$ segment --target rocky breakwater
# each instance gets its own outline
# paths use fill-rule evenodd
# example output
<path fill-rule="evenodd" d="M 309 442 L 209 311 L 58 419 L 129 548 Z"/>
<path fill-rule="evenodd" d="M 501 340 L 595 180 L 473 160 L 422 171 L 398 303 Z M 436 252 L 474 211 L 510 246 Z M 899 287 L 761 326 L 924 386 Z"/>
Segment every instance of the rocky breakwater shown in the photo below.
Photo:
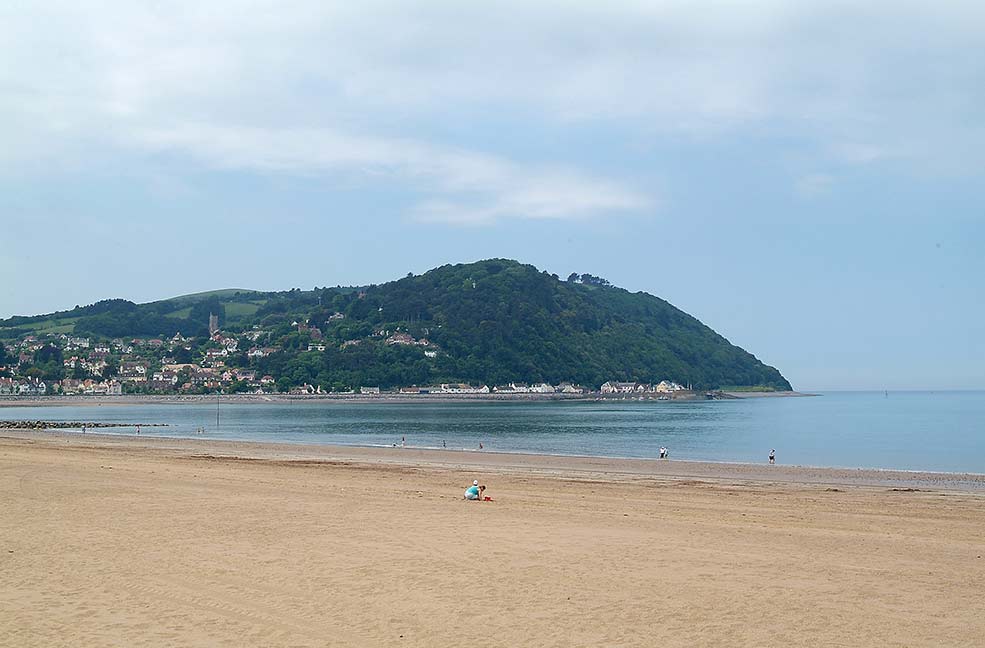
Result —
<path fill-rule="evenodd" d="M 146 427 L 167 427 L 169 424 L 155 423 L 151 424 L 139 423 L 118 423 L 100 422 L 66 421 L 24 420 L 4 420 L 0 422 L 0 429 L 67 429 L 80 428 L 93 429 L 97 428 Z"/>

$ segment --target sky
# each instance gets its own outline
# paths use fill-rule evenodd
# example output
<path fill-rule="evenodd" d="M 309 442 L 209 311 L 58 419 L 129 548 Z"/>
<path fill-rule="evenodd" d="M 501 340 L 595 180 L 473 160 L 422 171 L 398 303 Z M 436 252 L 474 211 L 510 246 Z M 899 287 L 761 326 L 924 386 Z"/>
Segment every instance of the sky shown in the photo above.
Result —
<path fill-rule="evenodd" d="M 141 302 L 218 288 L 270 290 L 379 283 L 446 264 L 505 256 L 560 275 L 590 272 L 622 287 L 664 297 L 783 373 L 799 389 L 983 389 L 985 379 L 985 4 L 906 2 L 479 2 L 182 1 L 73 2 L 8 0 L 0 7 L 0 316 L 46 313 L 115 296 Z"/>

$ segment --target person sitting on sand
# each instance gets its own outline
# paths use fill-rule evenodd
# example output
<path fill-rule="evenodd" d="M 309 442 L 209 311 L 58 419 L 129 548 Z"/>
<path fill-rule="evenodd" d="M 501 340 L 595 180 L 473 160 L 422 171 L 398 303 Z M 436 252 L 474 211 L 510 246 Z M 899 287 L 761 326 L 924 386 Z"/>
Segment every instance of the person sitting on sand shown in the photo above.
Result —
<path fill-rule="evenodd" d="M 481 486 L 474 484 L 466 490 L 464 495 L 464 499 L 468 500 L 477 501 L 481 501 L 483 492 L 487 488 L 483 485 Z"/>

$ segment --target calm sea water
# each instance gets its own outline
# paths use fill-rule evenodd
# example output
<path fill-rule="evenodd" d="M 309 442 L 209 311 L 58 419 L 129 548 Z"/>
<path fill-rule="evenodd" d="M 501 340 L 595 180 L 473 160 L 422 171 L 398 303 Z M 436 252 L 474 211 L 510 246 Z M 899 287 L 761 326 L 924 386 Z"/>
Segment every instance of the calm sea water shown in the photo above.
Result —
<path fill-rule="evenodd" d="M 901 469 L 985 472 L 985 392 L 889 392 L 842 392 L 802 398 L 771 398 L 706 402 L 464 402 L 376 403 L 296 402 L 262 404 L 221 404 L 219 423 L 216 427 L 216 404 L 161 404 L 0 408 L 1 419 L 79 420 L 124 423 L 168 423 L 170 428 L 143 428 L 144 435 L 194 437 L 199 426 L 205 428 L 204 438 L 371 446 L 399 444 L 404 436 L 407 446 L 475 450 L 481 441 L 486 451 L 655 458 L 661 445 L 668 446 L 674 459 L 750 462 L 764 462 L 770 449 L 776 447 L 778 463 L 820 466 L 895 468 Z M 109 430 L 103 433 L 134 434 L 132 429 Z"/>

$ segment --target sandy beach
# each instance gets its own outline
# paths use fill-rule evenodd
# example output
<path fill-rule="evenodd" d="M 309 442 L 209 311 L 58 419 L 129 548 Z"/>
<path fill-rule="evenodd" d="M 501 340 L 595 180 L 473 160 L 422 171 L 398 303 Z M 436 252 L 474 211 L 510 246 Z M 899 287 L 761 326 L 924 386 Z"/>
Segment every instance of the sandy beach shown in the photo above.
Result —
<path fill-rule="evenodd" d="M 303 446 L 3 430 L 0 447 L 0 645 L 8 646 L 380 646 L 979 646 L 985 633 L 985 600 L 980 596 L 985 569 L 985 488 L 982 475 L 827 469 L 320 446 Z M 474 477 L 488 485 L 493 502 L 465 503 L 460 494 Z"/>

